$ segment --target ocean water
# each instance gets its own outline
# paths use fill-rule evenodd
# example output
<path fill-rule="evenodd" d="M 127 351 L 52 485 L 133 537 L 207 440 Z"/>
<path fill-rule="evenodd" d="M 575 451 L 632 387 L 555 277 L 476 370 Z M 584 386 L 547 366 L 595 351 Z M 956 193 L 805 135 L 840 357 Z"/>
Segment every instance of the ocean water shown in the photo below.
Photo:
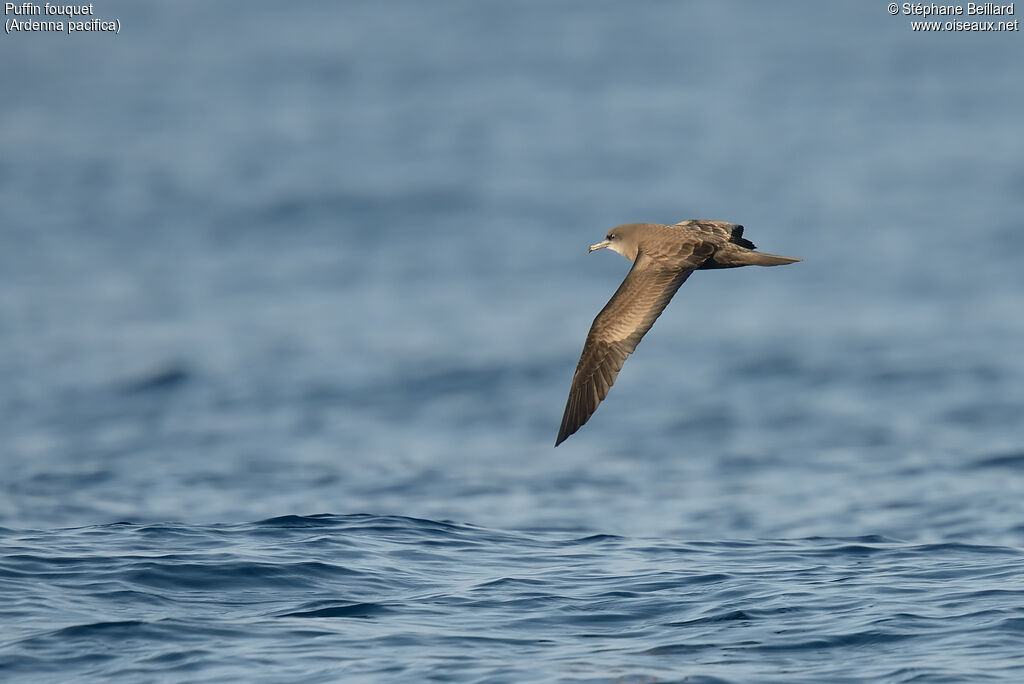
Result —
<path fill-rule="evenodd" d="M 14 622 L 5 636 L 5 674 L 29 673 L 33 681 L 65 681 L 85 675 L 121 680 L 316 681 L 585 681 L 980 681 L 1021 676 L 1020 646 L 1024 630 L 1021 548 L 952 542 L 920 544 L 879 537 L 693 541 L 556 532 L 504 532 L 470 525 L 402 517 L 355 514 L 283 517 L 242 524 L 123 523 L 43 532 L 4 532 L 5 621 Z"/>
<path fill-rule="evenodd" d="M 620 681 L 1020 681 L 1024 676 L 1024 177 L 1024 47 L 1020 32 L 921 33 L 874 3 L 414 3 L 94 3 L 96 18 L 121 20 L 120 35 L 5 34 L 0 39 L 0 676 L 3 681 Z M 790 267 L 699 272 L 681 288 L 589 423 L 557 449 L 552 449 L 573 370 L 588 326 L 630 266 L 616 254 L 585 251 L 616 223 L 700 217 L 740 222 L 761 250 L 804 258 Z"/>

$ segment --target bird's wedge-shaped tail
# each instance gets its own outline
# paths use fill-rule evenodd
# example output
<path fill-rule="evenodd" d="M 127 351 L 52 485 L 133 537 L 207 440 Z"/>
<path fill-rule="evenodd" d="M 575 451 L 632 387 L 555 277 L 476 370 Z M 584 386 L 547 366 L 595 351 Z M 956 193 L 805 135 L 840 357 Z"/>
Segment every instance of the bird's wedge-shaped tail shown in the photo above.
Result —
<path fill-rule="evenodd" d="M 625 361 L 662 312 L 681 285 L 695 270 L 733 268 L 749 265 L 772 266 L 793 263 L 801 259 L 756 252 L 753 243 L 743 237 L 743 226 L 708 220 L 690 220 L 672 226 L 646 223 L 625 224 L 609 231 L 605 240 L 592 246 L 590 251 L 609 247 L 635 263 L 613 296 L 593 321 L 574 375 L 555 446 L 557 446 L 587 422 L 607 395 Z"/>

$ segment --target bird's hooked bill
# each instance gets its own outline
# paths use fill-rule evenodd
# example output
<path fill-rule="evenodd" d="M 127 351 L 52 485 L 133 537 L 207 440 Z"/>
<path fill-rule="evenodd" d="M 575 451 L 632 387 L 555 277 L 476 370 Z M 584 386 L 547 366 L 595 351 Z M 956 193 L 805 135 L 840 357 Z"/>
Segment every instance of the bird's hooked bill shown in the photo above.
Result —
<path fill-rule="evenodd" d="M 609 247 L 610 241 L 606 239 L 606 240 L 590 246 L 588 250 L 588 253 L 592 252 L 596 250 Z"/>

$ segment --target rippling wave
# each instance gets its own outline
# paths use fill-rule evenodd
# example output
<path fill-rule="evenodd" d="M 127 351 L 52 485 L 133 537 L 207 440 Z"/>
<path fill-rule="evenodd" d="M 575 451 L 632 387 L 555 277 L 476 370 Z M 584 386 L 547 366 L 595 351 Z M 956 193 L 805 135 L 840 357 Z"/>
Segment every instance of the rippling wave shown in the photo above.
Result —
<path fill-rule="evenodd" d="M 1024 672 L 1024 551 L 1018 548 L 960 543 L 913 544 L 880 537 L 696 541 L 553 532 L 506 532 L 450 522 L 375 515 L 288 516 L 238 525 L 122 524 L 39 532 L 4 530 L 0 539 L 0 620 L 6 625 L 0 650 L 0 676 L 7 681 L 62 681 L 91 677 L 120 681 L 189 678 L 265 681 L 395 680 L 576 681 L 925 681 L 956 679 L 958 673 L 1009 679 Z"/>

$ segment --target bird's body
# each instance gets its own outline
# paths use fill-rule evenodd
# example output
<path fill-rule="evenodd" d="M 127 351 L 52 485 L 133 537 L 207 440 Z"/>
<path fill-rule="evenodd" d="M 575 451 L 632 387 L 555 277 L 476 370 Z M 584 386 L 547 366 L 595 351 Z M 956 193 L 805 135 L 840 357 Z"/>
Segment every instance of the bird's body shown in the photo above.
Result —
<path fill-rule="evenodd" d="M 590 247 L 590 251 L 609 247 L 635 263 L 615 293 L 593 322 L 576 369 L 555 447 L 585 424 L 606 396 L 625 360 L 633 351 L 678 289 L 694 270 L 728 268 L 750 265 L 772 266 L 793 263 L 801 259 L 755 252 L 755 244 L 742 237 L 744 226 L 711 220 L 687 220 L 671 226 L 651 223 L 636 223 L 621 225 L 609 231 L 604 241 Z"/>

